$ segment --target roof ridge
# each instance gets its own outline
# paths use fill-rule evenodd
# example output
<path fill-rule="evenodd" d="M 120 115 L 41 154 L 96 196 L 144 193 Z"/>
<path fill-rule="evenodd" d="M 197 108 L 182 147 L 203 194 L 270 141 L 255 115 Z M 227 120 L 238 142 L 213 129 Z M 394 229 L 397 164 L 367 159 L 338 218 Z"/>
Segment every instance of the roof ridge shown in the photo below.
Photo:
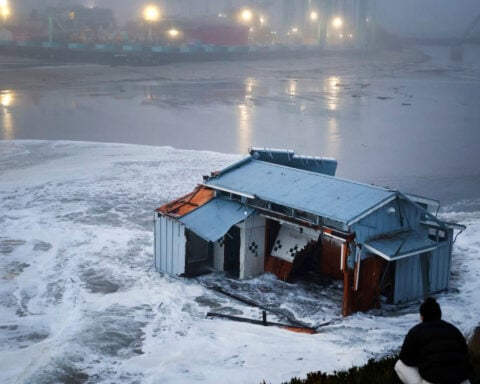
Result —
<path fill-rule="evenodd" d="M 254 162 L 258 162 L 266 164 L 283 168 L 287 168 L 295 170 L 299 172 L 312 174 L 314 175 L 323 177 L 340 181 L 345 182 L 350 184 L 354 184 L 368 187 L 394 193 L 399 191 L 398 190 L 382 186 L 377 185 L 344 178 L 343 177 L 333 176 L 299 168 L 282 164 L 274 163 L 262 160 L 252 158 L 251 161 Z M 234 169 L 234 167 L 229 168 L 227 172 L 232 169 Z M 224 174 L 223 169 L 220 173 Z"/>

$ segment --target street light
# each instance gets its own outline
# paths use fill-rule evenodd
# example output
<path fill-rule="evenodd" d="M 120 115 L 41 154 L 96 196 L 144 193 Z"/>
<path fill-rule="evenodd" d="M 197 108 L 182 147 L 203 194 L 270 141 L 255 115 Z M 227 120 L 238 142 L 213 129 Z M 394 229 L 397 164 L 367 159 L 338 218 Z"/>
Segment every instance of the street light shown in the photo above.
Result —
<path fill-rule="evenodd" d="M 6 24 L 7 19 L 10 15 L 10 9 L 8 4 L 8 0 L 0 0 L 0 15 L 2 16 L 4 24 Z"/>
<path fill-rule="evenodd" d="M 144 8 L 143 15 L 144 20 L 148 22 L 154 22 L 159 20 L 160 18 L 160 12 L 158 7 L 154 5 L 149 5 Z"/>
<path fill-rule="evenodd" d="M 335 29 L 339 29 L 342 28 L 343 24 L 343 19 L 340 17 L 334 17 L 332 21 L 332 25 Z"/>
<path fill-rule="evenodd" d="M 148 34 L 149 40 L 152 40 L 152 24 L 156 22 L 160 19 L 160 11 L 158 7 L 154 5 L 148 5 L 144 8 L 143 13 L 143 17 L 146 22 L 148 25 Z"/>
<path fill-rule="evenodd" d="M 10 11 L 8 7 L 4 7 L 6 8 L 1 8 L 1 14 L 3 18 L 4 23 L 6 23 L 8 16 L 9 18 L 10 12 Z"/>
<path fill-rule="evenodd" d="M 319 18 L 320 20 L 319 13 L 315 10 L 311 10 L 309 14 L 310 25 L 308 30 L 309 32 L 310 42 L 313 43 L 317 43 L 319 42 L 320 34 L 320 23 Z"/>
<path fill-rule="evenodd" d="M 253 18 L 253 14 L 251 10 L 249 9 L 245 9 L 240 12 L 240 20 L 245 23 L 249 23 L 251 22 Z"/>
<path fill-rule="evenodd" d="M 0 106 L 5 107 L 10 107 L 13 101 L 12 92 L 8 90 L 5 91 L 0 93 Z"/>
<path fill-rule="evenodd" d="M 176 38 L 180 37 L 181 33 L 178 29 L 172 28 L 167 31 L 168 36 L 172 39 L 176 39 Z"/>

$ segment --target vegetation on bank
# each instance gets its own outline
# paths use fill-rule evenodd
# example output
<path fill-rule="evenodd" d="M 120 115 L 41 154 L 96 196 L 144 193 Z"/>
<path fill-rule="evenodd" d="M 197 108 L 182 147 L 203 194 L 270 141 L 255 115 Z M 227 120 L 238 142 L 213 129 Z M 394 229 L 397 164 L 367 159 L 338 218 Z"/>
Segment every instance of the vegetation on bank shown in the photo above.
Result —
<path fill-rule="evenodd" d="M 353 367 L 345 371 L 335 372 L 332 374 L 327 374 L 320 372 L 308 373 L 306 379 L 292 378 L 294 379 L 284 384 L 361 384 L 365 383 L 372 384 L 402 384 L 395 373 L 393 367 L 399 356 L 389 356 L 377 361 L 370 359 L 363 367 Z"/>
<path fill-rule="evenodd" d="M 472 384 L 480 384 L 480 327 L 477 327 L 474 333 L 469 342 L 470 356 L 474 372 L 474 376 L 475 380 Z"/>
<path fill-rule="evenodd" d="M 394 365 L 398 358 L 398 355 L 392 355 L 379 360 L 370 359 L 363 367 L 353 367 L 344 371 L 335 372 L 332 374 L 327 374 L 320 372 L 316 372 L 308 373 L 305 379 L 294 378 L 285 384 L 381 384 L 401 384 L 394 370 Z M 480 326 L 469 341 L 470 357 L 474 372 L 472 384 L 480 384 Z M 264 380 L 263 384 L 267 384 Z"/>

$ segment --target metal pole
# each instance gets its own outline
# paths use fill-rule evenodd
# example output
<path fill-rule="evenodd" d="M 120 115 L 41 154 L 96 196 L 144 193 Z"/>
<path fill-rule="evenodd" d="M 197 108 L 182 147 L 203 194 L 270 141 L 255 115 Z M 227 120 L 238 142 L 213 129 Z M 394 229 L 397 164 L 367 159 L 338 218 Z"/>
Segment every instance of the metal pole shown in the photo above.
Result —
<path fill-rule="evenodd" d="M 53 22 L 52 17 L 50 14 L 48 17 L 49 24 L 48 28 L 49 34 L 49 44 L 52 44 L 53 38 Z"/>

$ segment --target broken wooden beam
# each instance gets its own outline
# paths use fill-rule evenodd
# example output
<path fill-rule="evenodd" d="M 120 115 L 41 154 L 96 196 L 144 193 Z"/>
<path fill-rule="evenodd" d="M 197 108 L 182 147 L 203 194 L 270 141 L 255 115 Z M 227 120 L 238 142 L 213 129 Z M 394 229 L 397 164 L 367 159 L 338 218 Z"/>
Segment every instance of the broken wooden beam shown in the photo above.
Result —
<path fill-rule="evenodd" d="M 271 322 L 267 321 L 266 311 L 262 311 L 262 320 L 252 319 L 247 318 L 238 316 L 231 315 L 212 312 L 207 312 L 206 318 L 217 318 L 226 319 L 234 321 L 243 322 L 259 325 L 268 326 L 273 326 L 278 327 L 295 332 L 313 334 L 317 333 L 315 329 L 310 327 L 295 325 L 291 325 L 279 323 Z"/>

